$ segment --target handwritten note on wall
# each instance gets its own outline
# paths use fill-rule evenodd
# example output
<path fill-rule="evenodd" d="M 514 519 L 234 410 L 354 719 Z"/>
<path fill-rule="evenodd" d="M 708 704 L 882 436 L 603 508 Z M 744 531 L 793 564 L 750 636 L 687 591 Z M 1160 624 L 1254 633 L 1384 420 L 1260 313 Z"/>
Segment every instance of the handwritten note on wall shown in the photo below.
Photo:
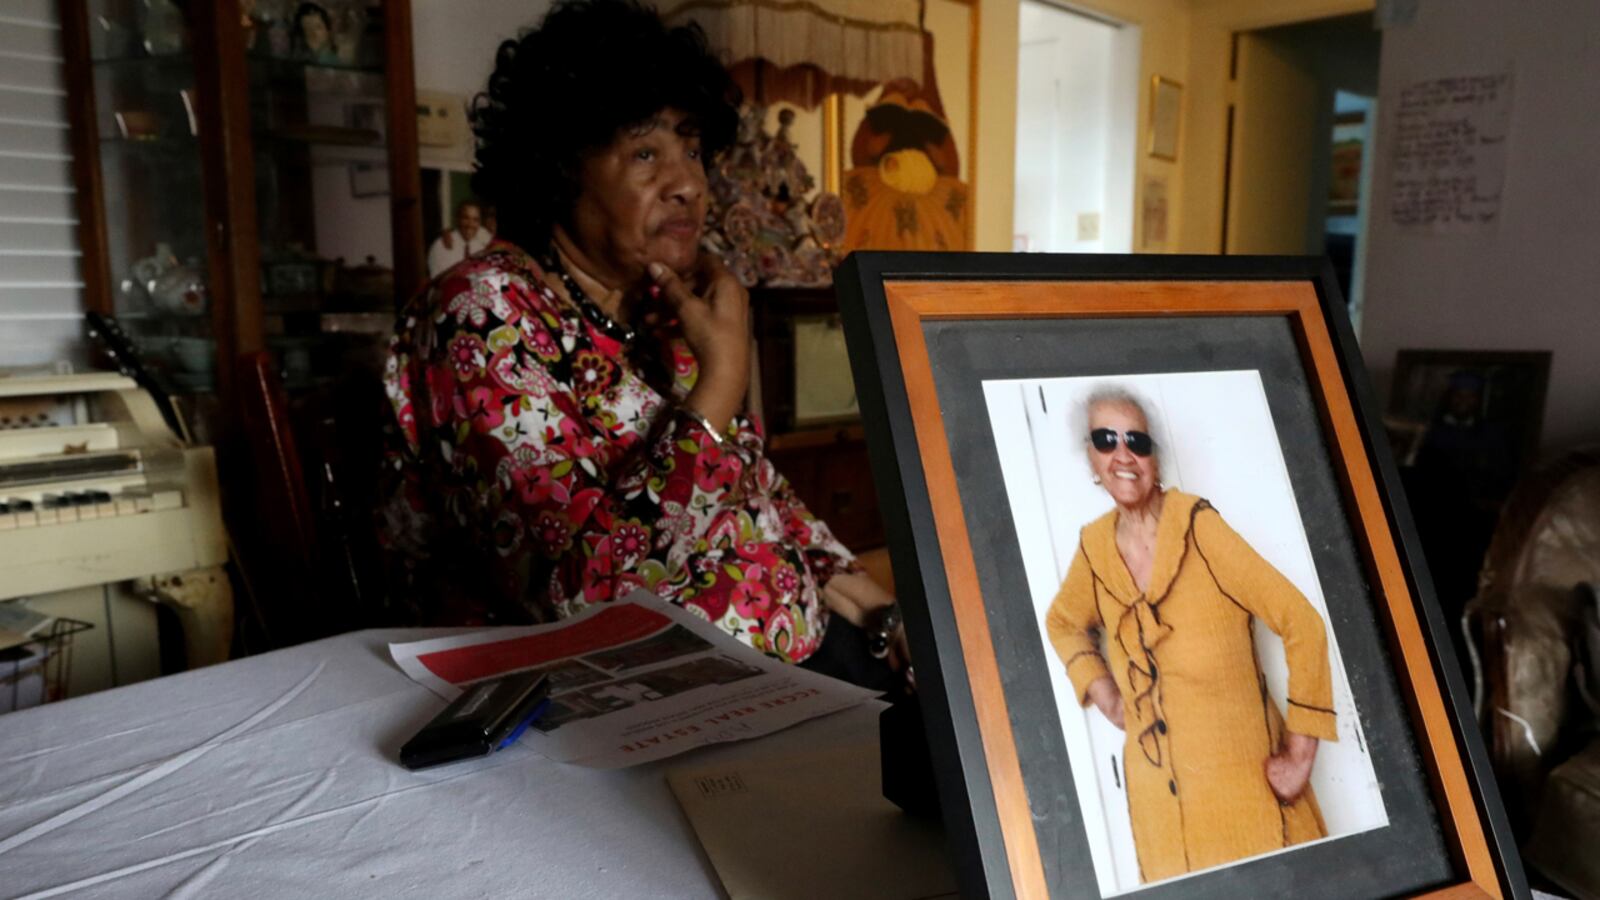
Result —
<path fill-rule="evenodd" d="M 1506 148 L 1512 101 L 1511 73 L 1443 78 L 1414 83 L 1403 90 L 1392 118 L 1395 137 L 1389 207 L 1394 223 L 1403 228 L 1432 232 L 1457 232 L 1492 229 L 1499 216 L 1506 163 Z"/>

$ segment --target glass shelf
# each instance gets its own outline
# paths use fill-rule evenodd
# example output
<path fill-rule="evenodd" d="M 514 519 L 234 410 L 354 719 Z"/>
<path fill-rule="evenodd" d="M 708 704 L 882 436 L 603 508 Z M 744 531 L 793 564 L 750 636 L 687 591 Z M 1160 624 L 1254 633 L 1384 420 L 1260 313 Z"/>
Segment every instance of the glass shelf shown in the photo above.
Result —
<path fill-rule="evenodd" d="M 101 154 L 122 154 L 152 157 L 184 158 L 191 159 L 198 151 L 198 141 L 192 136 L 165 136 L 142 139 L 131 139 L 113 135 L 102 135 L 100 138 Z"/>
<path fill-rule="evenodd" d="M 176 70 L 187 76 L 192 73 L 193 59 L 188 52 L 157 55 L 144 54 L 95 58 L 91 63 L 98 73 L 109 72 L 114 77 L 123 77 L 128 71 L 147 70 Z"/>
<path fill-rule="evenodd" d="M 380 372 L 383 340 L 367 334 L 393 305 L 393 241 L 398 215 L 388 196 L 389 134 L 385 27 L 392 21 L 410 21 L 406 5 L 388 0 L 339 0 L 327 4 L 331 52 L 320 58 L 304 58 L 285 24 L 300 7 L 298 0 L 253 0 L 251 21 L 240 23 L 246 55 L 224 60 L 220 73 L 209 72 L 201 35 L 232 24 L 225 17 L 197 14 L 200 0 L 65 0 L 82 4 L 94 100 L 96 138 L 111 306 L 163 384 L 186 399 L 186 419 L 227 418 L 216 395 L 217 372 L 251 328 L 237 327 L 217 304 L 227 298 L 261 319 L 256 327 L 296 390 L 330 391 L 351 380 L 371 380 Z M 205 166 L 218 164 L 218 130 L 226 124 L 198 117 L 199 79 L 218 77 L 245 82 L 210 86 L 219 93 L 246 92 L 249 119 L 224 127 L 249 129 L 250 158 L 224 172 L 229 188 L 223 209 L 236 215 L 252 182 L 256 224 L 245 281 L 209 286 L 209 231 Z M 207 296 L 200 308 L 183 307 L 197 283 Z M 147 286 L 163 272 L 177 274 L 153 291 Z"/>
<path fill-rule="evenodd" d="M 322 60 L 284 59 L 253 55 L 247 61 L 252 75 L 267 75 L 280 78 L 293 77 L 312 72 L 339 73 L 363 73 L 380 77 L 385 73 L 382 64 L 361 64 Z M 185 52 L 160 54 L 134 53 L 124 55 L 97 57 L 91 61 L 96 69 L 126 67 L 179 67 L 188 72 L 192 66 L 192 54 Z"/>

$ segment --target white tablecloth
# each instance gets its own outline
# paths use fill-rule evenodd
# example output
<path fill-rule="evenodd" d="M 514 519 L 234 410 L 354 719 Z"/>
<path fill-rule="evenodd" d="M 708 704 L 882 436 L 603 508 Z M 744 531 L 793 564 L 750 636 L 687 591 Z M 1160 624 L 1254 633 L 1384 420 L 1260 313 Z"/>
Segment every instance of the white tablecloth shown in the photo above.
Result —
<path fill-rule="evenodd" d="M 449 632 L 379 630 L 352 634 L 0 717 L 0 896 L 175 897 L 716 897 L 718 881 L 664 780 L 663 769 L 750 754 L 792 754 L 809 747 L 876 742 L 876 709 L 869 704 L 758 740 L 701 750 L 663 763 L 622 770 L 594 770 L 552 762 L 519 745 L 483 759 L 412 774 L 395 763 L 399 746 L 444 705 L 441 700 L 396 670 L 385 644 Z M 785 843 L 805 839 L 775 822 L 750 847 L 782 866 Z"/>

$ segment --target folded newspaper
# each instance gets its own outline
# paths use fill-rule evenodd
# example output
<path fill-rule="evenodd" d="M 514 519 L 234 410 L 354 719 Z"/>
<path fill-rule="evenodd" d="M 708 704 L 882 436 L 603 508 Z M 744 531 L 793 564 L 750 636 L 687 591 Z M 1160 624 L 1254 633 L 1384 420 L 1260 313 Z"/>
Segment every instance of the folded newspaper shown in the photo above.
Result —
<path fill-rule="evenodd" d="M 774 660 L 744 645 L 718 627 L 641 590 L 620 601 L 595 606 L 555 625 L 504 628 L 389 646 L 393 658 L 406 674 L 447 700 L 454 700 L 468 684 L 518 671 L 539 669 L 549 676 L 551 705 L 521 740 L 552 760 L 604 768 L 624 767 L 661 759 L 702 745 L 757 737 L 868 701 L 876 692 Z"/>

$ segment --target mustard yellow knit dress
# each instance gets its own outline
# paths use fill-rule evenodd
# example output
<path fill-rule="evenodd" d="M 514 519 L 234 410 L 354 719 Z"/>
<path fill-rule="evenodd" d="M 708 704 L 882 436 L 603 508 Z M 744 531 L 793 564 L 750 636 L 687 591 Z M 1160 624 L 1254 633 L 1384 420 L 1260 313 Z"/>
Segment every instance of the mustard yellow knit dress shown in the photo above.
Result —
<path fill-rule="evenodd" d="M 1123 697 L 1126 732 L 1124 769 L 1134 838 L 1143 881 L 1155 881 L 1322 837 L 1326 830 L 1310 787 L 1292 805 L 1280 805 L 1265 778 L 1264 761 L 1279 750 L 1284 729 L 1329 741 L 1338 740 L 1323 619 L 1299 591 L 1234 532 L 1204 499 L 1170 490 L 1164 498 L 1148 592 L 1141 595 L 1115 544 L 1116 510 L 1083 528 L 1080 547 L 1045 619 L 1049 636 L 1083 704 L 1091 681 L 1110 673 Z M 1289 671 L 1287 717 L 1268 696 L 1253 648 L 1251 617 L 1261 619 L 1283 639 Z M 1094 632 L 1104 633 L 1103 654 Z"/>

